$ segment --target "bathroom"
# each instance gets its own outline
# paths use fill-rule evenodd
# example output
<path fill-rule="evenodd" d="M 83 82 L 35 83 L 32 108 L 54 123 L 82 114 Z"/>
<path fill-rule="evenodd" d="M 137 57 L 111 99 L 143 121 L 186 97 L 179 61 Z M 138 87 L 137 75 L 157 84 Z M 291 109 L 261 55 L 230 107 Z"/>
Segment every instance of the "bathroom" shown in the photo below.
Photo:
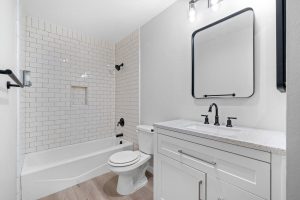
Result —
<path fill-rule="evenodd" d="M 119 0 L 1 0 L 0 13 L 1 30 L 0 37 L 0 199 L 7 200 L 166 200 L 300 200 L 300 189 L 299 129 L 300 71 L 298 67 L 300 43 L 299 31 L 300 25 L 300 3 L 295 0 L 163 0 L 133 0 L 129 1 Z"/>

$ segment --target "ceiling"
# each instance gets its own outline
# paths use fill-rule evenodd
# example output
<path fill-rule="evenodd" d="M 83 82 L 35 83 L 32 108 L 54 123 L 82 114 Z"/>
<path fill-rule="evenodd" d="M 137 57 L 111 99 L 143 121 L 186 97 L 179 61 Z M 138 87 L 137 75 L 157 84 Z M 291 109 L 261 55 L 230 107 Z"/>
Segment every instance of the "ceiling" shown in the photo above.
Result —
<path fill-rule="evenodd" d="M 24 11 L 27 15 L 44 19 L 52 23 L 68 27 L 82 32 L 94 37 L 115 42 L 121 39 L 142 25 L 174 3 L 177 0 L 22 0 Z"/>

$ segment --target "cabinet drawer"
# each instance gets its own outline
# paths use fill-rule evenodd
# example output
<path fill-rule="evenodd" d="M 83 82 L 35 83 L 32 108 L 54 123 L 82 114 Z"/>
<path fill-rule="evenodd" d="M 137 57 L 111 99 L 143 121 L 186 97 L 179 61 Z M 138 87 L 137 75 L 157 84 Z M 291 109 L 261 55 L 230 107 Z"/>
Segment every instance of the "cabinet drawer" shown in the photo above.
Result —
<path fill-rule="evenodd" d="M 220 180 L 224 181 L 244 190 L 266 199 L 270 199 L 270 164 L 238 155 L 210 147 L 205 146 L 160 134 L 158 134 L 157 149 L 159 153 L 174 159 L 208 174 L 208 176 L 213 176 Z"/>

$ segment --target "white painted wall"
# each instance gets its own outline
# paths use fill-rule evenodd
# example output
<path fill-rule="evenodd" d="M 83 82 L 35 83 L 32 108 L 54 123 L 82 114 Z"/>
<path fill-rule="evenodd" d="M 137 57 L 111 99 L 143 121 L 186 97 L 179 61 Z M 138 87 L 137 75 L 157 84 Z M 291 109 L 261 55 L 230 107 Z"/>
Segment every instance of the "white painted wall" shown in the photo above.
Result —
<path fill-rule="evenodd" d="M 227 0 L 223 2 L 219 11 L 215 12 L 207 8 L 207 1 L 198 1 L 197 6 L 199 13 L 197 21 L 192 25 L 188 20 L 188 0 L 179 0 L 162 13 L 143 26 L 141 28 L 141 122 L 149 124 L 154 122 L 180 118 L 200 120 L 200 114 L 206 114 L 210 103 L 215 102 L 219 105 L 221 118 L 221 122 L 226 122 L 225 116 L 234 116 L 238 117 L 236 124 L 245 126 L 278 130 L 285 130 L 286 95 L 279 92 L 276 88 L 275 29 L 275 0 L 245 0 L 241 1 L 237 0 Z M 256 78 L 255 82 L 256 86 L 254 96 L 248 99 L 206 100 L 196 100 L 191 97 L 191 35 L 193 31 L 239 10 L 246 7 L 251 7 L 254 9 L 256 21 L 255 64 Z M 210 115 L 211 123 L 213 120 L 212 114 Z"/>
<path fill-rule="evenodd" d="M 16 168 L 17 154 L 16 150 L 17 134 L 17 91 L 16 87 L 6 92 L 6 82 L 9 78 L 0 74 L 0 146 L 0 200 L 16 200 L 16 174 L 17 170 Z M 0 37 L 0 69 L 4 69 L 9 68 L 15 71 L 17 63 L 17 32 L 16 28 L 17 10 L 17 0 L 0 0 L 0 22 L 1 26 Z"/>
<path fill-rule="evenodd" d="M 296 200 L 300 199 L 300 175 L 299 171 L 300 167 L 300 158 L 299 154 L 300 150 L 300 119 L 299 115 L 300 111 L 300 66 L 299 68 L 300 59 L 299 55 L 300 49 L 300 2 L 297 0 L 288 0 L 287 3 L 287 200 Z"/>
<path fill-rule="evenodd" d="M 62 25 L 102 40 L 109 40 L 112 42 L 116 42 L 125 37 L 155 16 L 161 12 L 177 0 L 23 0 L 25 10 L 29 16 L 42 18 L 53 23 Z"/>

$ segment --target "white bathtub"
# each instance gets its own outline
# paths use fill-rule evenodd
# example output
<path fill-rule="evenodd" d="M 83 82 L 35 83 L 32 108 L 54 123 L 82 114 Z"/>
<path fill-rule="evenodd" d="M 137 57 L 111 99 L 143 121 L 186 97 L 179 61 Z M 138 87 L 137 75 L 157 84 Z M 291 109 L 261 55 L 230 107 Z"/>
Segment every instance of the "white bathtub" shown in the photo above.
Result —
<path fill-rule="evenodd" d="M 25 157 L 24 163 L 21 176 L 22 192 L 22 200 L 35 200 L 40 198 L 62 190 L 69 187 L 90 179 L 103 174 L 109 171 L 106 163 L 110 155 L 116 152 L 124 150 L 132 150 L 134 146 L 130 142 L 123 140 L 123 144 L 119 144 L 119 140 L 114 137 L 109 138 L 58 148 L 40 152 L 28 154 Z"/>

